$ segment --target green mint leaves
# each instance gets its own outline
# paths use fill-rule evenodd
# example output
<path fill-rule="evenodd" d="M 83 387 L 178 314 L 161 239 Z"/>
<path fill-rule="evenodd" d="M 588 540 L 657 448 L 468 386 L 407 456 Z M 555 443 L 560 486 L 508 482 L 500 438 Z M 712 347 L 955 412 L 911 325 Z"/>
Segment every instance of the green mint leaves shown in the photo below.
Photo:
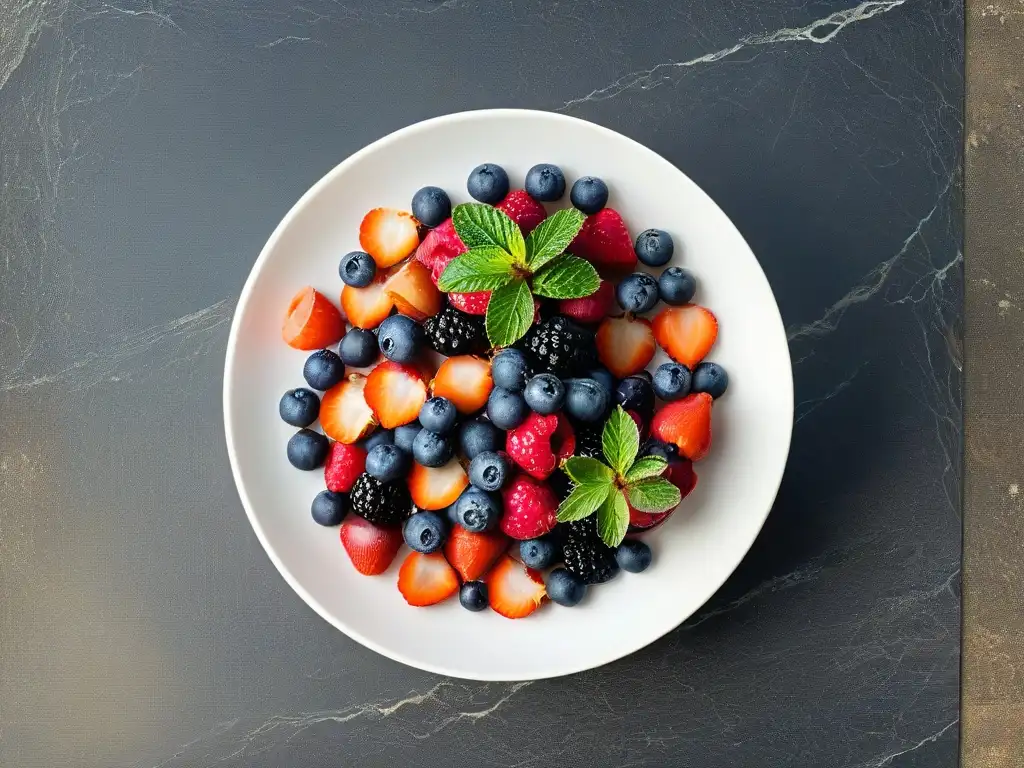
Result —
<path fill-rule="evenodd" d="M 639 451 L 639 432 L 632 418 L 619 405 L 605 423 L 602 434 L 602 446 L 605 462 L 585 457 L 571 457 L 563 463 L 562 468 L 574 484 L 573 490 L 558 508 L 558 521 L 565 522 L 580 520 L 596 512 L 598 533 L 607 545 L 616 546 L 624 539 L 629 525 L 629 506 L 646 513 L 666 512 L 681 503 L 681 493 L 677 487 L 661 476 L 668 464 L 662 457 L 652 456 L 636 458 Z"/>
<path fill-rule="evenodd" d="M 530 327 L 534 315 L 533 296 L 555 299 L 581 298 L 594 293 L 600 285 L 600 278 L 591 263 L 564 252 L 583 226 L 585 216 L 576 209 L 558 211 L 546 219 L 524 239 L 518 225 L 503 212 L 486 204 L 462 204 L 454 209 L 452 218 L 456 232 L 469 250 L 449 263 L 438 281 L 439 289 L 446 292 L 492 291 L 486 315 L 486 330 L 491 344 L 499 347 L 508 346 L 522 337 Z"/>

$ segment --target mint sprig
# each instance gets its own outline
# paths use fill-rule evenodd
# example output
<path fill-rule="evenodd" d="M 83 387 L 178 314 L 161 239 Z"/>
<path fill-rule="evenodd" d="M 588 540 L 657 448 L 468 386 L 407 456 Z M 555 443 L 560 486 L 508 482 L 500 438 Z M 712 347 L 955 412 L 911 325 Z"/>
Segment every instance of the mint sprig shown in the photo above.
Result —
<path fill-rule="evenodd" d="M 602 450 L 605 461 L 584 457 L 570 457 L 561 467 L 573 482 L 573 490 L 559 506 L 557 518 L 561 522 L 569 522 L 582 519 L 596 513 L 598 534 L 607 545 L 616 546 L 622 542 L 628 529 L 630 505 L 641 512 L 658 513 L 669 511 L 681 502 L 681 493 L 677 487 L 661 476 L 667 467 L 665 459 L 655 456 L 636 457 L 639 451 L 639 433 L 635 422 L 619 405 L 605 423 L 602 433 Z"/>

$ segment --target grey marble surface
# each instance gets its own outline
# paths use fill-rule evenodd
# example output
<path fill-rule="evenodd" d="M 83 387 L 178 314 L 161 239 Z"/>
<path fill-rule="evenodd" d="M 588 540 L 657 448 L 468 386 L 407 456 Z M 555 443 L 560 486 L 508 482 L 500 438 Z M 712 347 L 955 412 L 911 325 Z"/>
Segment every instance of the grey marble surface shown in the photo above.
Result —
<path fill-rule="evenodd" d="M 960 542 L 960 391 L 962 6 L 953 0 L 656 2 L 429 0 L 144 0 L 7 0 L 0 8 L 0 766 L 80 766 L 619 766 L 953 767 L 957 760 Z M 223 353 L 235 298 L 262 243 L 293 201 L 338 160 L 388 131 L 435 114 L 498 105 L 560 110 L 610 126 L 662 152 L 712 194 L 748 239 L 774 287 L 791 339 L 798 407 L 791 461 L 777 504 L 752 552 L 720 593 L 685 626 L 631 658 L 579 676 L 530 684 L 483 684 L 446 680 L 396 665 L 353 643 L 315 616 L 277 575 L 248 526 L 232 484 L 222 437 L 220 391 Z"/>

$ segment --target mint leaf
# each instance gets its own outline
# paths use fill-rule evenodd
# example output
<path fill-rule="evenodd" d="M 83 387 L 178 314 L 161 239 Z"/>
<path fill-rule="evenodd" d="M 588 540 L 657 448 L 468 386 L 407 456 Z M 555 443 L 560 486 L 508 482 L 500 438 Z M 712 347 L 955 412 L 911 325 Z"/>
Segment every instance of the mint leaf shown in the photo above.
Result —
<path fill-rule="evenodd" d="M 508 252 L 519 263 L 525 260 L 525 242 L 519 227 L 505 213 L 485 204 L 460 204 L 454 209 L 452 218 L 456 232 L 467 248 L 472 249 L 483 246 L 495 246 Z"/>
<path fill-rule="evenodd" d="M 577 485 L 570 494 L 559 506 L 557 516 L 559 522 L 569 522 L 587 517 L 600 507 L 611 492 L 619 493 L 610 481 L 599 483 Z"/>
<path fill-rule="evenodd" d="M 661 475 L 667 467 L 667 461 L 663 458 L 659 456 L 647 456 L 641 458 L 635 462 L 625 475 L 624 478 L 627 483 L 634 483 L 652 477 Z"/>
<path fill-rule="evenodd" d="M 600 284 L 600 278 L 593 265 L 581 258 L 568 254 L 563 254 L 547 264 L 533 275 L 532 288 L 535 295 L 556 299 L 568 299 L 589 296 L 597 290 Z"/>
<path fill-rule="evenodd" d="M 649 513 L 660 513 L 673 509 L 681 502 L 681 493 L 677 487 L 664 478 L 657 477 L 643 480 L 629 485 L 627 489 L 630 504 L 639 511 Z"/>
<path fill-rule="evenodd" d="M 472 249 L 457 257 L 448 264 L 437 283 L 438 288 L 445 292 L 469 292 L 493 290 L 510 281 L 513 275 L 512 269 L 513 261 L 511 255 L 501 248 L 494 246 L 481 246 Z"/>
<path fill-rule="evenodd" d="M 488 338 L 493 346 L 509 346 L 524 335 L 532 323 L 534 315 L 534 307 L 531 292 L 524 280 L 515 279 L 493 290 L 486 312 L 485 325 Z"/>
<path fill-rule="evenodd" d="M 602 434 L 602 449 L 606 459 L 618 475 L 623 476 L 632 465 L 639 450 L 639 434 L 636 424 L 620 405 L 612 413 L 606 422 Z"/>
<path fill-rule="evenodd" d="M 608 496 L 604 502 L 597 510 L 597 529 L 602 540 L 609 546 L 618 546 L 625 537 L 628 529 L 629 519 L 629 511 L 626 500 L 621 491 L 615 489 Z"/>
<path fill-rule="evenodd" d="M 601 483 L 611 483 L 615 477 L 613 471 L 607 466 L 594 458 L 573 456 L 567 459 L 562 466 L 563 471 L 578 485 L 585 485 Z"/>
<path fill-rule="evenodd" d="M 526 265 L 532 271 L 536 271 L 553 259 L 563 253 L 579 232 L 585 220 L 585 215 L 579 210 L 574 208 L 559 211 L 542 221 L 526 238 Z"/>

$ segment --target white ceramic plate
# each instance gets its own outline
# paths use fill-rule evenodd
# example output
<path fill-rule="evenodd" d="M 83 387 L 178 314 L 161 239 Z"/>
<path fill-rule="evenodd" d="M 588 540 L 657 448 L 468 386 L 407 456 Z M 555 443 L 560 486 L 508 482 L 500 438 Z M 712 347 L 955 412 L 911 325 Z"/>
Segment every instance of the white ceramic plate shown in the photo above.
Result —
<path fill-rule="evenodd" d="M 397 661 L 437 673 L 481 680 L 523 680 L 563 675 L 602 665 L 637 651 L 680 624 L 713 595 L 749 550 L 773 503 L 786 463 L 793 420 L 792 372 L 785 331 L 770 287 L 749 246 L 719 207 L 683 173 L 649 149 L 613 131 L 567 116 L 532 111 L 494 110 L 449 115 L 410 126 L 369 145 L 334 168 L 299 200 L 270 237 L 248 277 L 231 327 L 224 379 L 225 432 L 234 478 L 252 526 L 275 566 L 295 591 L 325 619 L 357 641 Z M 295 471 L 285 459 L 285 444 L 294 430 L 277 417 L 277 403 L 284 390 L 304 385 L 300 369 L 307 354 L 287 348 L 280 338 L 281 319 L 292 294 L 309 283 L 336 301 L 342 286 L 336 269 L 341 255 L 358 247 L 358 225 L 368 209 L 383 206 L 408 209 L 413 192 L 427 184 L 446 188 L 455 203 L 469 201 L 464 185 L 470 170 L 482 162 L 498 162 L 520 188 L 528 168 L 541 161 L 559 164 L 570 183 L 586 173 L 604 178 L 611 189 L 610 205 L 620 211 L 633 234 L 652 226 L 669 230 L 677 243 L 675 262 L 689 267 L 698 277 L 697 301 L 713 310 L 720 322 L 719 339 L 709 358 L 723 364 L 730 374 L 730 391 L 716 403 L 713 416 L 714 440 L 710 457 L 696 466 L 700 483 L 671 520 L 645 537 L 655 550 L 655 563 L 642 575 L 625 574 L 592 589 L 584 603 L 572 610 L 549 604 L 526 620 L 510 621 L 494 613 L 472 614 L 454 600 L 425 610 L 407 606 L 395 586 L 400 556 L 386 575 L 365 578 L 354 571 L 340 545 L 336 528 L 321 528 L 310 519 L 309 502 L 323 487 L 323 473 Z"/>

